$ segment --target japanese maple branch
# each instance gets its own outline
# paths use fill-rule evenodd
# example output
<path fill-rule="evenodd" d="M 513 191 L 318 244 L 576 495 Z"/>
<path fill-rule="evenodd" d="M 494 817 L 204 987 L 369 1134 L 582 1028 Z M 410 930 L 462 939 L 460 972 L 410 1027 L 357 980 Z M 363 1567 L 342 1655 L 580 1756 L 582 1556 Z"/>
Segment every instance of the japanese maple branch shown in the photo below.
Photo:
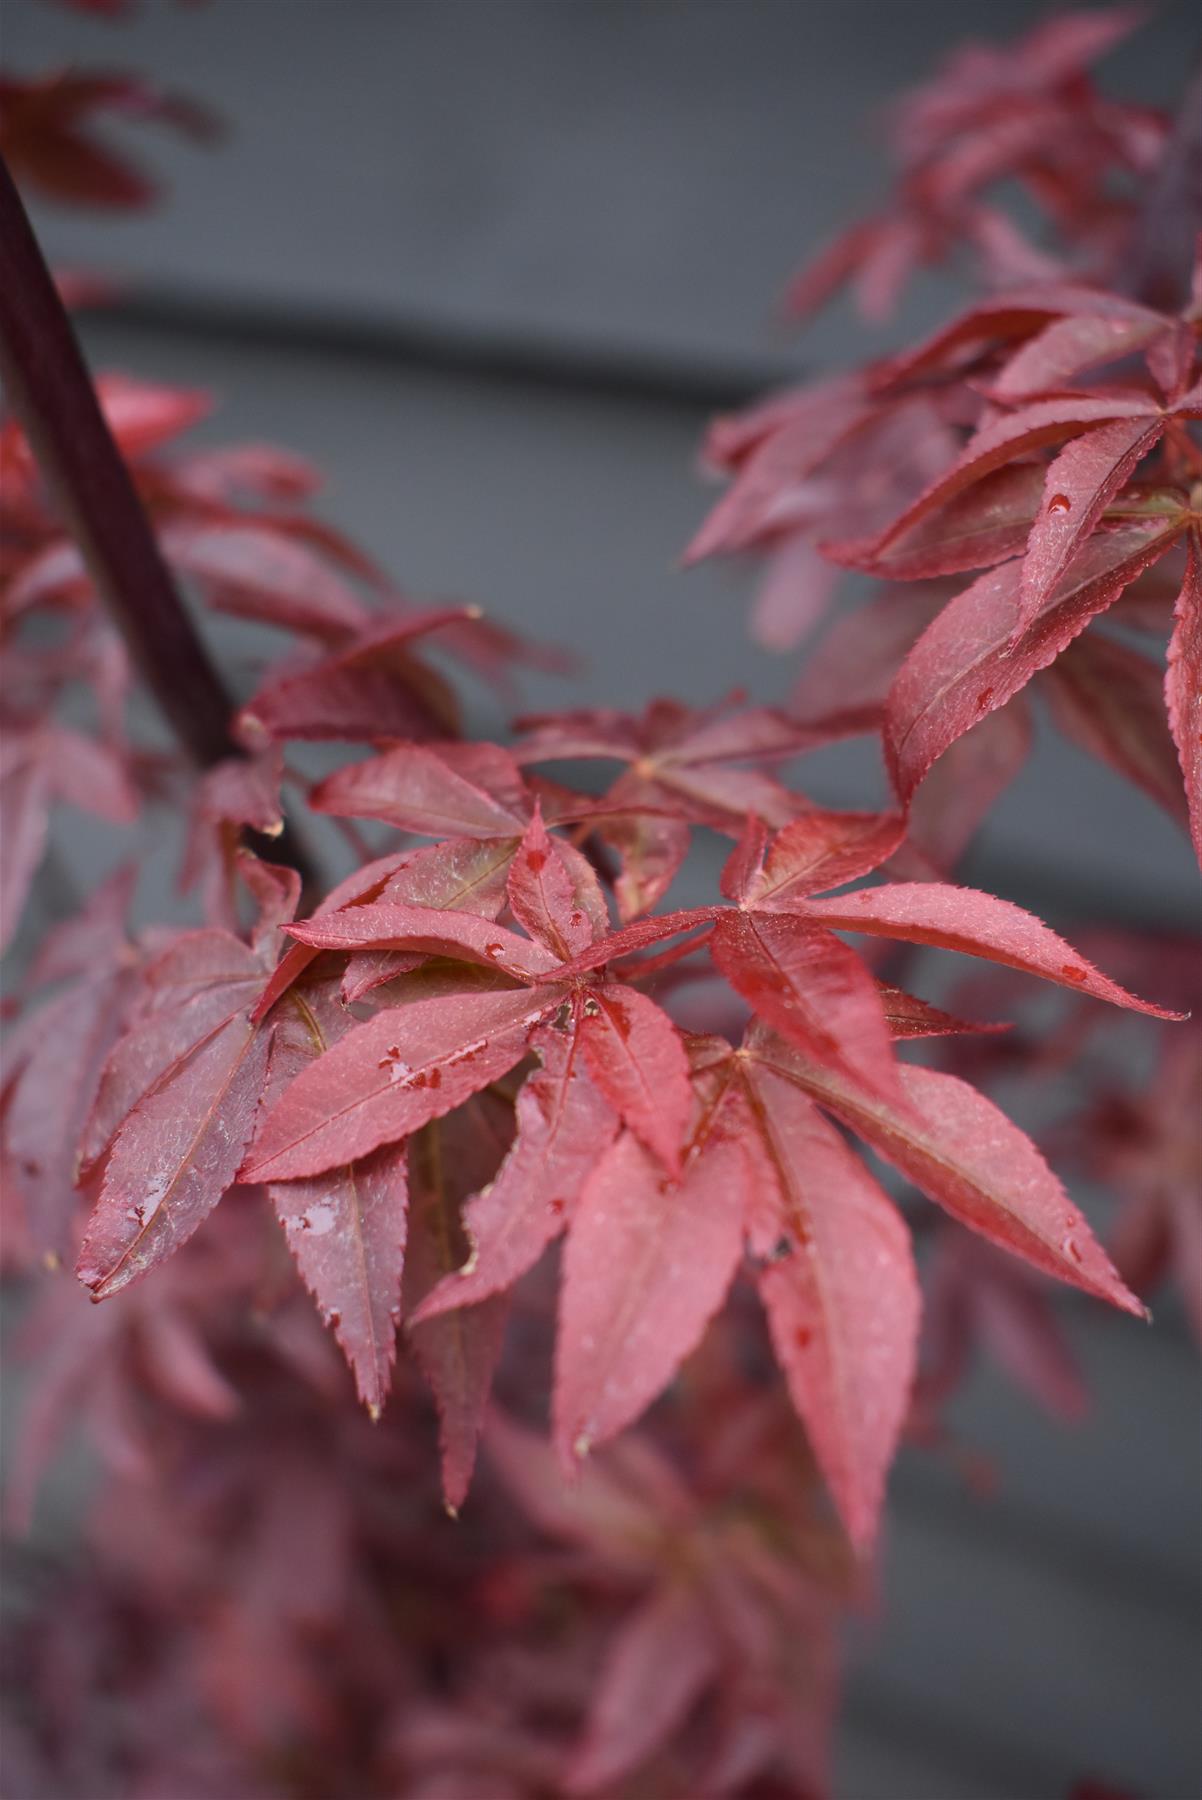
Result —
<path fill-rule="evenodd" d="M 26 433 L 50 491 L 81 552 L 92 579 L 127 642 L 137 666 L 179 741 L 202 768 L 241 752 L 230 731 L 232 703 L 175 586 L 130 475 L 107 424 L 73 330 L 7 166 L 0 157 L 0 375 L 14 413 Z M 290 835 L 275 840 L 273 855 L 292 864 L 309 880 L 308 858 Z"/>

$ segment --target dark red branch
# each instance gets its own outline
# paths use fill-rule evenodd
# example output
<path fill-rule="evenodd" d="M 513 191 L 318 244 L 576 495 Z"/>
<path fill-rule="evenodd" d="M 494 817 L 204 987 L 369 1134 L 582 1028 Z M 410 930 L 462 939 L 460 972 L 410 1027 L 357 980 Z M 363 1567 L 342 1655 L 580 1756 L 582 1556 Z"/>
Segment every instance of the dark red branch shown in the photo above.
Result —
<path fill-rule="evenodd" d="M 173 581 L 129 472 L 105 420 L 78 343 L 8 169 L 0 157 L 0 375 L 13 411 L 26 433 L 52 497 L 79 548 L 96 587 L 121 630 L 139 670 L 180 742 L 202 768 L 241 752 L 229 731 L 233 705 Z M 304 871 L 305 858 L 290 839 L 276 840 L 269 853 Z"/>
<path fill-rule="evenodd" d="M 203 767 L 237 752 L 230 734 L 231 703 L 178 594 L 129 473 L 107 425 L 72 328 L 7 168 L 0 158 L 0 372 L 12 409 L 27 435 L 52 496 L 79 547 L 94 582 L 126 638 L 139 669 L 179 739 Z"/>

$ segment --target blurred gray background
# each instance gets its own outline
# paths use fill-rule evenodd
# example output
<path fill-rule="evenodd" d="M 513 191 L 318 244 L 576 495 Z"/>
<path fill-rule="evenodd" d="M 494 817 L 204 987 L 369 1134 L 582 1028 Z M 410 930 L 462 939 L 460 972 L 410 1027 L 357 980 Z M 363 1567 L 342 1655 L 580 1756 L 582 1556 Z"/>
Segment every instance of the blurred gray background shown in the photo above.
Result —
<path fill-rule="evenodd" d="M 884 102 L 963 36 L 1007 37 L 1047 10 L 1022 0 L 836 0 L 217 0 L 191 7 L 148 0 L 135 24 L 110 28 L 32 0 L 6 0 L 2 55 L 13 74 L 67 62 L 137 68 L 215 104 L 230 137 L 212 151 L 178 146 L 152 128 L 127 137 L 172 190 L 156 213 L 123 221 L 40 209 L 36 221 L 56 262 L 111 270 L 129 281 L 124 297 L 84 327 L 94 364 L 212 388 L 222 403 L 209 438 L 267 437 L 313 457 L 329 475 L 324 510 L 417 594 L 468 597 L 529 633 L 579 647 L 588 661 L 578 681 L 529 680 L 527 702 L 639 704 L 659 690 L 703 702 L 739 683 L 766 698 L 785 693 L 793 666 L 750 647 L 744 625 L 751 573 L 727 567 L 680 574 L 674 564 L 709 501 L 694 464 L 706 418 L 781 378 L 898 342 L 956 297 L 950 283 L 921 283 L 892 327 L 871 333 L 838 307 L 796 342 L 772 324 L 780 285 L 813 242 L 876 199 L 884 183 L 876 118 Z M 1191 1800 L 1202 1791 L 1199 1640 L 1202 1482 L 1197 1355 L 1171 1302 L 1147 1331 L 1098 1307 L 1069 1305 L 1069 1326 L 1096 1398 L 1088 1421 L 1067 1429 L 988 1373 L 974 1379 L 956 1411 L 967 1438 L 1000 1464 L 998 1497 L 974 1500 L 946 1466 L 909 1454 L 898 1469 L 881 1617 L 859 1630 L 838 1765 L 840 1800 L 1048 1800 L 1089 1772 L 1157 1800 Z M 1176 929 L 1197 923 L 1197 876 L 1182 835 L 1150 805 L 1063 744 L 1044 742 L 975 853 L 972 876 L 1065 927 L 1082 917 Z M 1191 6 L 1165 7 L 1107 72 L 1113 86 L 1141 98 L 1169 101 L 1202 33 Z M 863 805 L 880 775 L 868 746 L 822 757 L 806 783 L 820 798 Z M 104 833 L 73 816 L 56 843 L 60 869 L 81 882 L 109 852 Z M 497 705 L 481 697 L 477 724 L 500 729 Z"/>

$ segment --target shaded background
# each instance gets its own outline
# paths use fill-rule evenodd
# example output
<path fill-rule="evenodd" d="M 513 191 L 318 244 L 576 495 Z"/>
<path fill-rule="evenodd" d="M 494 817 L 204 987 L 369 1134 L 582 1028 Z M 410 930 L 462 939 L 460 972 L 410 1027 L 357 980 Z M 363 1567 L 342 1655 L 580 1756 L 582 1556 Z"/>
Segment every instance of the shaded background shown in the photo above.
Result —
<path fill-rule="evenodd" d="M 1047 9 L 1020 0 L 814 3 L 809 0 L 223 0 L 191 8 L 149 0 L 136 23 L 116 30 L 29 0 L 7 0 L 2 55 L 15 74 L 68 62 L 136 68 L 216 105 L 231 131 L 215 151 L 176 146 L 149 127 L 128 140 L 172 188 L 156 213 L 126 220 L 42 211 L 36 221 L 56 263 L 111 269 L 130 280 L 122 299 L 84 326 L 94 364 L 211 388 L 222 402 L 210 438 L 268 437 L 314 458 L 330 477 L 324 510 L 416 594 L 467 597 L 527 632 L 579 647 L 588 660 L 579 680 L 524 682 L 530 704 L 640 704 L 657 690 L 702 702 L 739 683 L 768 699 L 786 692 L 794 665 L 754 650 L 745 634 L 749 571 L 711 566 L 683 576 L 674 563 L 709 503 L 694 462 L 707 417 L 804 368 L 874 353 L 937 315 L 957 290 L 928 280 L 889 329 L 871 333 L 838 307 L 797 343 L 772 326 L 771 305 L 787 274 L 815 240 L 876 200 L 884 183 L 873 113 L 961 37 L 1008 37 Z M 1171 1302 L 1149 1332 L 1097 1306 L 1068 1304 L 1068 1324 L 1096 1399 L 1083 1426 L 1053 1424 L 991 1374 L 970 1382 L 955 1411 L 967 1437 L 999 1463 L 998 1497 L 974 1500 L 946 1466 L 905 1454 L 897 1472 L 881 1617 L 859 1631 L 841 1742 L 840 1800 L 1043 1800 L 1089 1771 L 1167 1800 L 1202 1792 L 1198 1713 L 1202 1469 L 1197 1355 Z M 1197 922 L 1196 872 L 1181 834 L 1144 799 L 1062 743 L 1047 741 L 989 824 L 970 876 L 1066 928 L 1085 918 L 1169 929 Z M 1202 31 L 1187 5 L 1166 7 L 1105 74 L 1111 85 L 1142 98 L 1170 101 Z M 880 780 L 876 751 L 856 744 L 807 762 L 806 787 L 825 801 L 865 804 Z M 112 854 L 104 829 L 73 816 L 56 841 L 59 874 L 82 886 Z M 502 729 L 497 705 L 480 697 L 475 728 Z M 246 637 L 215 620 L 218 653 Z"/>

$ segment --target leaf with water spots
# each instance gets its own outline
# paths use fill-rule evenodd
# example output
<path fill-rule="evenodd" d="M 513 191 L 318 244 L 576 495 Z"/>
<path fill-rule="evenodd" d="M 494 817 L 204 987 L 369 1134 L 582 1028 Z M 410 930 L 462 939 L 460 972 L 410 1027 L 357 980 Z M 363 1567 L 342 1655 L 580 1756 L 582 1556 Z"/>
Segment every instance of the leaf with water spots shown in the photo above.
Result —
<path fill-rule="evenodd" d="M 77 1266 L 78 1277 L 99 1299 L 113 1294 L 163 1261 L 194 1233 L 235 1180 L 251 1132 L 267 1065 L 269 1033 L 252 1025 L 244 1011 L 227 1022 L 164 1083 L 136 1105 L 118 1132 L 106 1164 L 100 1195 L 89 1223 Z"/>
<path fill-rule="evenodd" d="M 560 1003 L 555 989 L 513 991 L 432 997 L 382 1011 L 353 1029 L 295 1078 L 267 1114 L 242 1174 L 247 1181 L 275 1181 L 319 1174 L 358 1159 L 386 1143 L 398 1142 L 431 1120 L 443 1116 L 515 1066 L 526 1053 L 530 1029 Z"/>
<path fill-rule="evenodd" d="M 554 1436 L 565 1466 L 636 1419 L 670 1381 L 723 1301 L 739 1258 L 748 1171 L 743 1149 L 702 1113 L 677 1180 L 671 1177 L 630 1131 L 621 1135 L 599 1160 L 573 1215 L 563 1266 L 553 1402 Z"/>
<path fill-rule="evenodd" d="M 530 1043 L 543 1065 L 524 1082 L 516 1104 L 516 1133 L 512 1149 L 493 1180 L 467 1201 L 463 1218 L 472 1252 L 461 1268 L 446 1276 L 421 1304 L 417 1323 L 457 1307 L 475 1304 L 514 1285 L 570 1221 L 582 1186 L 616 1134 L 618 1120 L 589 1077 L 575 1033 L 543 1027 L 532 1033 Z"/>
<path fill-rule="evenodd" d="M 674 1174 L 680 1167 L 681 1142 L 691 1105 L 687 1059 L 677 1028 L 660 1007 L 637 990 L 617 984 L 593 987 L 579 1005 L 579 1040 L 584 1062 L 597 1089 L 649 1149 Z"/>
<path fill-rule="evenodd" d="M 756 1280 L 768 1317 L 775 1352 L 821 1468 L 852 1541 L 863 1550 L 875 1539 L 886 1480 L 906 1415 L 915 1368 L 921 1301 L 907 1227 L 893 1202 L 803 1092 L 767 1067 L 748 1061 L 747 1079 L 758 1173 L 750 1214 L 751 1248 L 761 1261 Z"/>
<path fill-rule="evenodd" d="M 1110 1003 L 1161 1018 L 1177 1018 L 1181 1016 L 1138 998 L 1100 972 L 1059 935 L 1032 914 L 1004 899 L 980 891 L 938 882 L 898 882 L 863 888 L 845 896 L 811 899 L 804 904 L 807 914 L 826 927 L 942 947 L 1006 965 Z"/>
<path fill-rule="evenodd" d="M 375 1417 L 381 1412 L 391 1383 L 405 1250 L 408 1191 L 406 1147 L 403 1143 L 385 1145 L 360 1160 L 309 1178 L 269 1184 L 268 1192 L 302 1277 L 325 1323 L 332 1329 L 353 1372 L 360 1399 Z M 268 1104 L 352 1025 L 330 982 L 293 993 L 276 1025 L 264 1103 Z"/>
<path fill-rule="evenodd" d="M 1083 1216 L 1031 1140 L 984 1096 L 955 1077 L 922 1068 L 900 1065 L 907 1111 L 863 1097 L 833 1073 L 778 1039 L 756 1032 L 747 1046 L 753 1060 L 794 1084 L 850 1128 L 939 1205 L 978 1233 L 1045 1272 L 1141 1317 L 1144 1308 L 1123 1284 Z"/>

